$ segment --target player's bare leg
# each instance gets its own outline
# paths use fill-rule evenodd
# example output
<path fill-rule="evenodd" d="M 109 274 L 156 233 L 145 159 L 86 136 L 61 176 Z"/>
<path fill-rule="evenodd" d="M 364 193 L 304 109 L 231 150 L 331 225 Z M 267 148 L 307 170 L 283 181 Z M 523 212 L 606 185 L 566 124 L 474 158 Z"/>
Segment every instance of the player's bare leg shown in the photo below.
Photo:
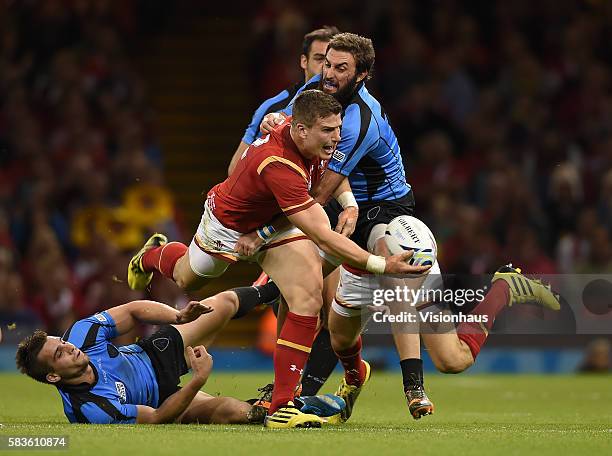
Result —
<path fill-rule="evenodd" d="M 238 295 L 232 291 L 226 291 L 201 301 L 206 305 L 211 307 L 215 310 L 201 316 L 192 322 L 186 324 L 174 326 L 182 336 L 184 347 L 202 345 L 208 347 L 214 340 L 217 335 L 237 312 L 239 304 Z"/>
<path fill-rule="evenodd" d="M 183 256 L 178 259 L 172 273 L 172 278 L 179 287 L 187 291 L 193 291 L 198 290 L 207 284 L 211 279 L 197 274 L 194 272 L 190 263 L 190 254 L 188 249 Z"/>
<path fill-rule="evenodd" d="M 469 346 L 458 337 L 455 328 L 448 328 L 448 332 L 443 334 L 437 333 L 423 333 L 421 336 L 431 358 L 434 364 L 439 371 L 443 373 L 459 373 L 464 371 L 474 364 L 474 359 L 471 353 Z"/>
<path fill-rule="evenodd" d="M 557 312 L 560 308 L 559 297 L 552 292 L 549 285 L 544 284 L 538 280 L 528 278 L 521 274 L 520 270 L 508 265 L 501 268 L 494 274 L 491 287 L 481 302 L 471 311 L 470 315 L 486 316 L 486 322 L 474 323 L 470 322 L 460 323 L 455 331 L 454 325 L 449 323 L 432 326 L 422 326 L 422 338 L 436 367 L 443 373 L 459 373 L 473 365 L 478 354 L 485 341 L 498 313 L 510 306 L 528 303 L 536 304 Z"/>
<path fill-rule="evenodd" d="M 390 303 L 393 313 L 398 315 L 402 312 L 414 315 L 414 322 L 406 322 L 402 323 L 394 322 L 390 324 L 397 352 L 399 357 L 403 380 L 403 389 L 411 416 L 415 419 L 434 413 L 434 405 L 428 397 L 424 388 L 424 380 L 420 346 L 420 326 L 415 303 L 399 301 Z M 380 281 L 383 289 L 408 288 L 416 290 L 420 289 L 426 277 L 403 279 L 381 276 Z M 375 253 L 379 255 L 388 256 L 390 253 L 387 248 L 383 237 L 379 236 L 384 232 L 379 224 L 373 230 L 371 235 Z"/>
<path fill-rule="evenodd" d="M 193 291 L 202 288 L 210 279 L 215 278 L 223 274 L 230 264 L 204 252 L 193 241 L 189 247 L 179 242 L 168 242 L 166 236 L 157 233 L 150 237 L 143 247 L 131 260 L 128 267 L 128 285 L 133 289 L 143 290 L 148 286 L 152 279 L 154 271 L 158 271 L 164 276 L 172 280 L 181 288 L 188 291 Z"/>
<path fill-rule="evenodd" d="M 249 422 L 248 417 L 248 413 L 252 407 L 249 403 L 230 397 L 226 397 L 212 396 L 200 390 L 195 397 L 184 413 L 177 419 L 176 423 L 189 424 L 244 424 Z"/>
<path fill-rule="evenodd" d="M 277 341 L 274 356 L 275 379 L 269 415 L 266 421 L 267 427 L 320 427 L 322 421 L 318 416 L 303 414 L 293 407 L 294 393 L 312 346 L 318 323 L 318 316 L 322 306 L 322 281 L 321 266 L 317 247 L 309 240 L 298 240 L 266 250 L 260 259 L 260 265 L 276 284 L 287 303 L 288 311 Z"/>

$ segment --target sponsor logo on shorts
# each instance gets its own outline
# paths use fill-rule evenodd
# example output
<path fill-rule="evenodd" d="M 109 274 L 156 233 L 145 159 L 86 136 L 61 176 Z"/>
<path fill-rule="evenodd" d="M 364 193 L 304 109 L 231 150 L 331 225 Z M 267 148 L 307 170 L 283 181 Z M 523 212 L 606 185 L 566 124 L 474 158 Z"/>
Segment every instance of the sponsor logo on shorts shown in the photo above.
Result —
<path fill-rule="evenodd" d="M 95 314 L 94 317 L 99 321 L 103 323 L 107 323 L 108 322 L 105 316 L 101 314 Z"/>
<path fill-rule="evenodd" d="M 159 350 L 161 352 L 165 351 L 168 347 L 170 342 L 169 339 L 164 337 L 165 338 L 157 338 L 152 341 L 153 346 Z"/>
<path fill-rule="evenodd" d="M 379 214 L 381 210 L 381 208 L 380 206 L 376 206 L 372 208 L 367 212 L 367 218 L 368 220 L 372 220 L 376 218 Z"/>

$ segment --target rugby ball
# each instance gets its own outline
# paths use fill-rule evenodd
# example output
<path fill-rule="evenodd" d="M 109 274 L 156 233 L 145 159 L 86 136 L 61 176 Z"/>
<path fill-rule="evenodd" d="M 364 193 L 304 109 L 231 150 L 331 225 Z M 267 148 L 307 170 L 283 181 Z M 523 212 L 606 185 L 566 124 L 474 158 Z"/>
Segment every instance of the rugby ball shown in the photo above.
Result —
<path fill-rule="evenodd" d="M 385 242 L 390 252 L 395 255 L 410 250 L 414 251 L 413 255 L 408 262 L 410 265 L 421 266 L 433 266 L 436 260 L 437 254 L 437 245 L 434 237 L 427 225 L 420 220 L 412 216 L 403 215 L 393 219 L 387 226 L 385 233 Z"/>

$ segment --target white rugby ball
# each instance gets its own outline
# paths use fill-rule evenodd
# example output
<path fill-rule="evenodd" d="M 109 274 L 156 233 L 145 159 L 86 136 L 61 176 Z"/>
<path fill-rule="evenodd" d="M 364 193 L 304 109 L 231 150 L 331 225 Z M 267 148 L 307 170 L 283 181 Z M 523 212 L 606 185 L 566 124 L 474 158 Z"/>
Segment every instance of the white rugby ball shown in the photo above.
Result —
<path fill-rule="evenodd" d="M 409 264 L 417 266 L 433 266 L 437 257 L 437 245 L 434 237 L 432 233 L 425 223 L 413 216 L 402 215 L 393 219 L 387 226 L 385 233 L 385 241 L 389 251 L 393 254 L 399 254 L 409 250 L 414 250 L 413 256 L 409 259 Z"/>

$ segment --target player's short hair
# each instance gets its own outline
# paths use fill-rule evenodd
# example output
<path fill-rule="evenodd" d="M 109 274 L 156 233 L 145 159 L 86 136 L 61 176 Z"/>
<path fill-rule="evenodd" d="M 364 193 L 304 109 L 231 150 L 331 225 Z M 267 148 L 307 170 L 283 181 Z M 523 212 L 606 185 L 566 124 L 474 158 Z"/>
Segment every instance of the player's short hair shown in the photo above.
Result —
<path fill-rule="evenodd" d="M 326 25 L 321 28 L 310 32 L 305 35 L 303 40 L 302 47 L 302 54 L 308 57 L 313 42 L 316 41 L 329 42 L 335 35 L 339 33 L 339 29 L 334 26 L 328 26 Z"/>
<path fill-rule="evenodd" d="M 45 376 L 53 370 L 45 363 L 37 359 L 39 354 L 47 339 L 47 333 L 41 330 L 36 330 L 33 334 L 21 341 L 18 347 L 15 358 L 17 367 L 21 372 L 42 383 L 49 383 Z"/>
<path fill-rule="evenodd" d="M 338 101 L 333 96 L 316 89 L 304 90 L 294 101 L 292 115 L 292 124 L 302 123 L 310 127 L 314 125 L 318 118 L 324 118 L 330 115 L 336 115 L 341 113 L 342 107 Z"/>
<path fill-rule="evenodd" d="M 348 52 L 352 54 L 356 63 L 356 72 L 359 73 L 366 71 L 368 73 L 366 78 L 369 79 L 372 73 L 375 60 L 375 53 L 372 41 L 371 39 L 351 33 L 341 33 L 334 36 L 330 41 L 327 49 L 335 49 L 333 50 Z"/>

